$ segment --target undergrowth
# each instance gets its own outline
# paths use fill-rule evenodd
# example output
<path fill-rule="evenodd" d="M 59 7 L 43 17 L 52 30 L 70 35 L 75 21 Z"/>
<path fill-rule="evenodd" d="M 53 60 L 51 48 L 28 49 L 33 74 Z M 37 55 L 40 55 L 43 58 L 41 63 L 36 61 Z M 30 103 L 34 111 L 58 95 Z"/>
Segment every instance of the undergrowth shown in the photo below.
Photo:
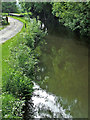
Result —
<path fill-rule="evenodd" d="M 2 98 L 3 96 L 2 112 L 3 118 L 15 118 L 22 117 L 23 113 L 22 109 L 23 107 L 22 103 L 23 101 L 24 100 L 30 98 L 32 94 L 33 90 L 33 82 L 32 82 L 35 78 L 36 72 L 39 71 L 38 62 L 39 61 L 38 58 L 40 54 L 40 41 L 43 41 L 45 34 L 40 28 L 41 21 L 36 21 L 36 19 L 29 20 L 29 19 L 13 17 L 18 19 L 24 23 L 25 24 L 23 25 L 27 24 L 26 29 L 25 26 L 23 26 L 23 27 L 20 33 L 19 33 L 14 37 L 7 41 L 2 45 L 2 67 L 3 68 L 2 75 L 2 91 L 3 93 Z M 20 106 L 17 107 L 18 102 L 20 102 Z M 17 111 L 15 111 L 16 110 L 17 108 Z M 13 110 L 14 108 L 14 111 Z"/>

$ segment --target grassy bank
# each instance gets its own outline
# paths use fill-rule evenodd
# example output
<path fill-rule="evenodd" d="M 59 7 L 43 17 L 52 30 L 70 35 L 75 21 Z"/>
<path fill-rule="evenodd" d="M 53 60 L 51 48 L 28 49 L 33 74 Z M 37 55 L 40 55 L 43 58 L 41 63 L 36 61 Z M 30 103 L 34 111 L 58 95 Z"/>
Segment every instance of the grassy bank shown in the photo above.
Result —
<path fill-rule="evenodd" d="M 15 36 L 12 38 L 8 40 L 4 43 L 2 45 L 2 61 L 3 59 L 2 64 L 3 69 L 2 74 L 3 72 L 2 76 L 4 76 L 6 73 L 8 69 L 8 63 L 5 61 L 9 59 L 10 53 L 10 48 L 15 48 L 13 47 L 17 46 L 18 40 L 20 36 L 20 33 L 22 33 L 26 30 L 25 29 L 24 25 L 23 26 L 23 27 L 21 31 Z M 22 22 L 23 22 L 23 24 L 25 24 L 25 21 L 23 17 L 23 19 L 15 17 L 12 17 L 19 20 Z"/>
<path fill-rule="evenodd" d="M 28 19 L 26 18 L 13 17 L 23 22 L 24 24 L 24 25 L 20 33 L 19 33 L 14 37 L 2 44 L 2 85 L 3 93 L 2 97 L 3 101 L 2 108 L 2 112 L 3 118 L 16 118 L 21 117 L 22 119 L 22 109 L 23 105 L 22 104 L 24 101 L 26 99 L 32 95 L 33 89 L 33 84 L 32 82 L 35 78 L 36 71 L 38 70 L 38 59 L 37 59 L 40 53 L 39 51 L 39 47 L 37 47 L 37 41 L 41 41 L 45 35 L 45 33 L 41 30 L 40 29 L 40 21 L 37 22 L 36 19 L 33 19 L 33 22 L 28 21 Z M 20 105 L 18 107 L 18 103 L 19 101 Z M 25 23 L 27 27 L 25 29 Z M 14 110 L 12 109 L 15 108 Z M 17 112 L 16 110 L 17 108 Z M 11 101 L 13 102 L 10 102 Z"/>
<path fill-rule="evenodd" d="M 2 97 L 2 103 L 3 101 L 2 106 L 2 117 L 5 118 L 17 118 L 15 117 L 19 118 L 19 113 L 20 113 L 21 109 L 20 109 L 18 113 L 17 113 L 16 112 L 14 116 L 14 114 L 15 113 L 11 113 L 17 111 L 12 109 L 15 108 L 17 108 L 17 105 L 16 105 L 18 102 L 21 103 L 24 101 L 22 99 L 21 101 L 15 97 L 12 93 L 8 93 L 10 92 L 8 91 L 3 90 Z M 8 78 L 6 78 L 7 72 L 9 68 L 8 62 L 7 62 L 9 59 L 11 53 L 10 50 L 11 52 L 10 48 L 15 48 L 13 47 L 17 46 L 18 41 L 20 34 L 21 33 L 25 31 L 23 30 L 25 30 L 24 25 L 22 29 L 20 32 L 20 33 L 19 33 L 14 37 L 10 39 L 4 43 L 2 45 L 2 86 L 5 87 L 4 85 L 6 81 Z M 24 24 L 24 19 L 23 22 Z M 17 116 L 16 114 L 17 114 L 18 114 Z M 21 107 L 22 109 L 22 106 Z"/>

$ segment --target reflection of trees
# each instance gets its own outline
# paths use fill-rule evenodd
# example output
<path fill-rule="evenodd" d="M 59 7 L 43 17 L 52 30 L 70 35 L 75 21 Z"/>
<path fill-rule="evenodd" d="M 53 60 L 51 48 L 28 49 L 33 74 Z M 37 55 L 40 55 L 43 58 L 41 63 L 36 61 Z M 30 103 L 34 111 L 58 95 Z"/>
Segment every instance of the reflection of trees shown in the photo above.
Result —
<path fill-rule="evenodd" d="M 52 50 L 54 58 L 53 56 L 52 61 L 52 62 L 54 73 L 53 72 L 54 76 L 55 82 L 57 79 L 58 83 L 61 83 L 57 86 L 61 88 L 61 92 L 63 90 L 64 94 L 64 95 L 68 93 L 72 96 L 75 97 L 75 94 L 79 96 L 80 95 L 81 97 L 81 90 L 83 91 L 87 85 L 86 86 L 83 82 L 85 81 L 85 77 L 86 77 L 84 73 L 86 69 L 85 65 L 82 65 L 82 67 L 78 64 L 78 60 L 80 64 L 80 62 L 76 55 L 72 53 L 69 50 L 62 47 L 62 48 L 57 51 L 56 51 L 54 47 Z M 53 76 L 51 76 L 51 79 L 53 79 Z M 73 91 L 73 95 L 72 93 Z M 77 93 L 78 91 L 78 95 Z M 63 89 L 64 88 L 64 91 Z"/>
<path fill-rule="evenodd" d="M 54 47 L 52 50 L 53 55 L 51 62 L 52 60 L 52 68 L 54 71 L 52 75 L 50 77 L 49 81 L 51 85 L 52 86 L 54 85 L 54 88 L 50 86 L 51 91 L 52 91 L 56 94 L 68 99 L 69 101 L 67 102 L 69 102 L 76 99 L 76 98 L 78 99 L 78 103 L 74 103 L 71 107 L 72 109 L 72 115 L 76 116 L 75 115 L 79 116 L 79 117 L 83 115 L 83 116 L 87 116 L 87 109 L 88 105 L 87 101 L 88 97 L 88 87 L 87 68 L 86 58 L 84 58 L 84 56 L 82 61 L 82 56 L 78 56 L 78 52 L 77 55 L 72 52 L 67 48 L 69 47 L 65 48 L 61 47 L 61 49 L 57 50 Z M 75 109 L 79 112 L 73 112 Z M 84 109 L 82 109 L 82 104 L 83 106 Z M 85 62 L 83 65 L 82 63 L 85 61 Z"/>
<path fill-rule="evenodd" d="M 71 41 L 63 39 L 62 38 L 63 42 L 61 40 L 61 42 L 56 48 L 57 44 L 54 45 L 54 42 L 52 42 L 53 41 L 56 40 L 56 42 L 60 42 L 56 39 L 52 38 L 52 40 L 50 44 L 49 42 L 48 45 L 47 49 L 43 52 L 42 59 L 41 58 L 42 63 L 40 64 L 45 67 L 45 71 L 41 74 L 41 78 L 43 73 L 43 76 L 48 76 L 46 83 L 46 85 L 44 82 L 43 86 L 47 85 L 48 87 L 48 91 L 53 93 L 56 95 L 63 97 L 63 101 L 62 104 L 64 107 L 70 105 L 71 105 L 71 114 L 74 116 L 80 117 L 84 116 L 83 117 L 87 116 L 88 111 L 87 113 L 88 103 L 87 101 L 88 97 L 88 72 L 87 55 L 87 48 L 83 48 L 85 47 L 80 45 L 77 45 L 70 40 Z M 72 103 L 72 101 L 74 101 L 77 100 L 77 103 Z M 64 100 L 68 100 L 67 101 L 65 104 Z M 51 46 L 55 45 L 54 46 L 54 47 Z"/>

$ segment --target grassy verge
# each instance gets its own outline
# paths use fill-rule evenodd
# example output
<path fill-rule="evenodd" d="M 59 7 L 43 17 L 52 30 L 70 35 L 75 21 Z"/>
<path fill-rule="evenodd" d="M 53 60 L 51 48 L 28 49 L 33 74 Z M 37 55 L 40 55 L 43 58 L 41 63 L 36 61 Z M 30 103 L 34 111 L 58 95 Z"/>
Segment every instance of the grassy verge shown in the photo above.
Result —
<path fill-rule="evenodd" d="M 22 15 L 29 15 L 27 14 L 32 15 L 32 13 L 30 12 L 26 13 L 15 13 L 13 14 Z M 2 13 L 3 16 L 8 16 L 8 13 Z"/>
<path fill-rule="evenodd" d="M 2 13 L 3 17 L 4 16 L 8 15 L 8 13 Z"/>
<path fill-rule="evenodd" d="M 4 27 L 0 27 L 0 32 L 3 28 L 4 30 Z"/>
<path fill-rule="evenodd" d="M 10 93 L 3 93 L 2 99 L 3 103 L 2 105 L 3 115 L 4 118 L 15 118 L 15 117 L 16 116 L 17 119 L 18 118 L 20 118 L 17 116 L 21 116 L 19 115 L 17 115 L 16 114 L 17 114 L 20 113 L 21 109 L 20 107 L 19 112 L 15 111 L 17 110 L 13 110 L 14 109 L 12 108 L 17 109 L 18 106 L 17 105 L 19 102 L 21 105 L 22 106 L 21 102 L 22 103 L 23 102 L 21 99 L 21 101 L 14 96 Z M 6 42 L 2 44 L 2 81 L 3 79 L 2 83 L 5 84 L 3 82 L 5 79 L 6 73 L 7 75 L 8 67 L 8 63 L 7 62 L 9 59 L 10 53 L 11 55 L 10 48 L 13 48 L 18 45 L 18 41 L 16 40 L 18 40 L 20 36 L 20 32 L 21 33 L 25 31 L 24 25 L 22 29 L 16 36 L 15 36 L 12 38 L 6 41 Z M 25 20 L 23 19 L 18 19 L 21 21 L 24 23 L 25 23 Z M 13 116 L 14 113 L 10 113 L 13 112 L 11 111 L 16 112 L 15 115 L 15 116 Z M 16 16 L 15 18 L 17 19 Z"/>
<path fill-rule="evenodd" d="M 33 22 L 28 21 L 28 19 L 26 18 L 13 17 L 23 22 L 24 24 L 24 25 L 21 31 L 14 37 L 2 44 L 2 80 L 3 96 L 4 100 L 3 105 L 3 118 L 13 118 L 17 117 L 17 118 L 21 116 L 21 108 L 23 107 L 20 107 L 21 105 L 18 107 L 17 104 L 17 99 L 18 97 L 21 104 L 24 98 L 25 100 L 32 95 L 33 88 L 33 84 L 32 82 L 35 78 L 36 71 L 39 70 L 37 64 L 38 66 L 38 60 L 39 54 L 40 54 L 38 49 L 37 48 L 37 43 L 42 40 L 45 35 L 45 34 L 40 28 L 41 21 L 36 21 L 36 19 L 33 19 Z M 13 100 L 13 107 L 10 104 L 8 107 L 9 102 L 12 98 Z M 15 111 L 17 108 L 17 106 L 18 108 L 18 113 L 15 113 Z M 12 112 L 14 106 L 15 108 L 14 112 Z M 27 26 L 25 29 L 25 24 L 27 24 Z M 8 108 L 12 110 L 7 111 Z M 21 98 L 21 102 L 20 100 Z M 6 106 L 7 108 L 6 110 Z M 10 106 L 12 107 L 9 107 Z"/>
<path fill-rule="evenodd" d="M 3 69 L 2 72 L 3 74 L 2 75 L 3 77 L 6 73 L 8 68 L 8 62 L 7 64 L 6 59 L 7 61 L 10 55 L 10 47 L 11 47 L 15 48 L 13 47 L 17 46 L 17 42 L 19 42 L 17 40 L 19 39 L 20 33 L 24 32 L 25 30 L 24 24 L 22 30 L 18 33 L 17 34 L 17 35 L 10 39 L 6 41 L 6 42 L 2 44 L 2 61 L 3 59 L 2 64 Z M 23 19 L 15 17 L 12 17 L 19 20 L 25 24 L 25 21 L 23 17 Z"/>

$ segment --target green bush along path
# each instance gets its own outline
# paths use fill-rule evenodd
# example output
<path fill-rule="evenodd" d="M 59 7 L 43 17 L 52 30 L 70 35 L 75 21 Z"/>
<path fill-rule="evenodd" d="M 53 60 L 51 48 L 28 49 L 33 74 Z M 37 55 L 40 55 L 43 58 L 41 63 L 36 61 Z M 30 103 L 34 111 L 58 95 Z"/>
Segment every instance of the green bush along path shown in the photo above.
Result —
<path fill-rule="evenodd" d="M 2 117 L 5 118 L 22 118 L 23 116 L 23 107 L 25 103 L 25 100 L 29 98 L 32 94 L 33 90 L 33 85 L 32 81 L 35 79 L 36 71 L 38 71 L 39 70 L 38 65 L 38 58 L 40 54 L 40 48 L 39 44 L 42 44 L 43 38 L 44 38 L 45 34 L 40 28 L 41 21 L 36 21 L 36 19 L 32 19 L 30 22 L 29 19 L 24 17 L 22 18 L 17 17 L 13 17 L 23 22 L 24 25 L 21 31 L 17 35 L 12 38 L 8 40 L 4 43 L 2 45 L 2 94 L 3 92 L 2 97 L 3 102 L 2 105 Z M 25 22 L 27 26 L 25 29 Z M 18 103 L 20 104 L 18 107 Z M 17 108 L 17 112 L 16 110 Z"/>

